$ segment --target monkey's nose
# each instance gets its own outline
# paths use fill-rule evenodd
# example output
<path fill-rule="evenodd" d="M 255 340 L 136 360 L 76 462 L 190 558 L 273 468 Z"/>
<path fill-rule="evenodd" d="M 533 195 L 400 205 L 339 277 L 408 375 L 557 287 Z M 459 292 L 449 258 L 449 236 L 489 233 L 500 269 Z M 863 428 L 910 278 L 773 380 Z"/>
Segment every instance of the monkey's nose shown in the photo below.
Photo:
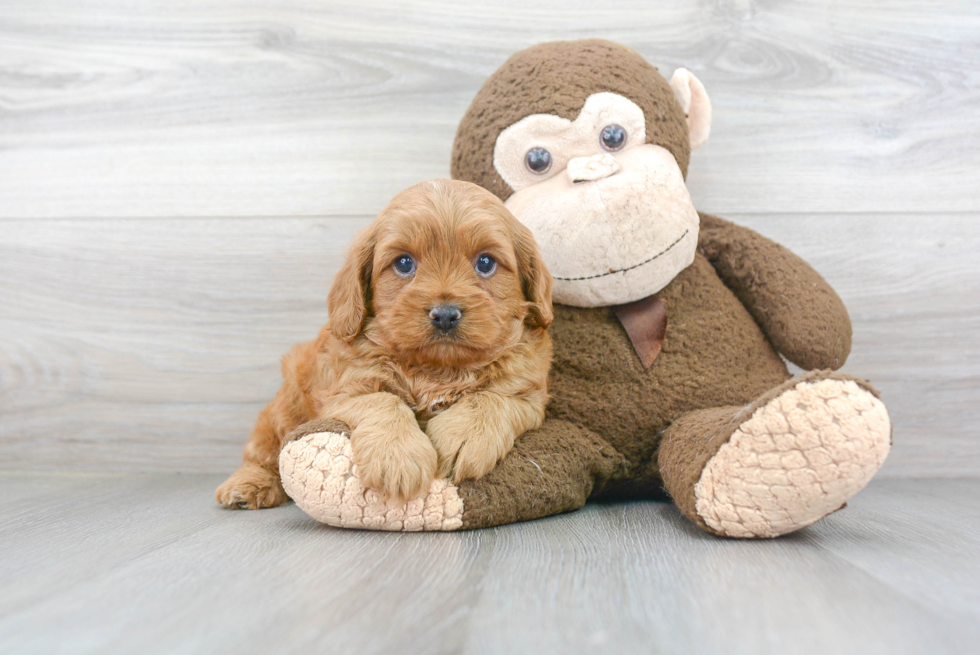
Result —
<path fill-rule="evenodd" d="M 428 315 L 433 325 L 441 331 L 446 332 L 456 327 L 462 315 L 462 313 L 458 306 L 452 305 L 440 305 L 431 309 Z"/>
<path fill-rule="evenodd" d="M 621 170 L 621 165 L 613 156 L 607 153 L 603 153 L 592 156 L 572 158 L 567 165 L 567 175 L 572 183 L 587 181 L 594 181 L 614 175 Z"/>

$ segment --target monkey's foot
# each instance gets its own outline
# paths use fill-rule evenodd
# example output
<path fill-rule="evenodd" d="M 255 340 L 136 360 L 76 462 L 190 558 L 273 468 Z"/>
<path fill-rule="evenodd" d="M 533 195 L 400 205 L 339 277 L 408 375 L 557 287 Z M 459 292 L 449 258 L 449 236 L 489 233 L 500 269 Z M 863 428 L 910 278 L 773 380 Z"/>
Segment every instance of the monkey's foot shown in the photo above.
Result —
<path fill-rule="evenodd" d="M 462 527 L 463 504 L 456 487 L 444 479 L 434 480 L 425 495 L 408 502 L 384 501 L 379 493 L 362 485 L 355 465 L 349 438 L 340 426 L 315 421 L 302 426 L 283 446 L 278 460 L 284 490 L 306 514 L 319 521 L 335 527 L 396 531 L 452 531 Z"/>
<path fill-rule="evenodd" d="M 671 492 L 681 509 L 700 526 L 718 535 L 743 538 L 774 537 L 796 531 L 843 507 L 849 499 L 868 483 L 886 459 L 890 446 L 891 425 L 885 405 L 869 388 L 846 376 L 815 373 L 793 381 L 749 407 L 733 413 L 730 408 L 704 411 L 699 420 L 688 421 L 688 426 L 713 424 L 717 429 L 706 435 L 702 430 L 700 454 L 710 454 L 698 476 L 676 476 L 695 483 L 685 492 L 683 480 L 675 480 Z M 670 462 L 660 459 L 665 482 L 671 477 Z M 678 452 L 676 434 L 674 444 L 665 439 L 664 447 Z M 676 427 L 684 429 L 684 419 Z"/>

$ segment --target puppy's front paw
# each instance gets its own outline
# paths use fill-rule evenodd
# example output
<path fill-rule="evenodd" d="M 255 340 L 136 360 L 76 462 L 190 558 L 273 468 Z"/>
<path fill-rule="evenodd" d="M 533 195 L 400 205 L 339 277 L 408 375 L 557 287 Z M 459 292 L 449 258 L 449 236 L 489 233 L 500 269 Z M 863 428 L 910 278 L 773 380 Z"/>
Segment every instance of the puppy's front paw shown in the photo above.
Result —
<path fill-rule="evenodd" d="M 366 487 L 376 490 L 386 499 L 405 501 L 411 500 L 426 492 L 435 478 L 437 466 L 437 453 L 424 433 L 417 429 L 406 435 L 393 435 L 373 430 L 355 430 L 351 439 L 354 461 L 358 468 L 360 480 Z"/>
<path fill-rule="evenodd" d="M 466 479 L 478 479 L 490 472 L 509 450 L 502 447 L 500 443 L 487 442 L 483 443 L 473 440 L 467 440 L 458 451 L 452 471 L 452 480 L 456 483 Z"/>
<path fill-rule="evenodd" d="M 427 433 L 439 456 L 439 476 L 451 479 L 455 484 L 465 479 L 478 479 L 490 472 L 494 467 L 512 448 L 514 441 L 513 434 L 500 433 L 500 425 L 483 425 L 475 423 L 464 427 L 447 412 L 430 420 L 427 426 Z"/>
<path fill-rule="evenodd" d="M 236 509 L 258 509 L 274 507 L 280 505 L 288 499 L 278 475 L 271 471 L 255 464 L 245 464 L 234 473 L 221 485 L 217 489 L 215 495 L 217 502 L 227 508 Z"/>

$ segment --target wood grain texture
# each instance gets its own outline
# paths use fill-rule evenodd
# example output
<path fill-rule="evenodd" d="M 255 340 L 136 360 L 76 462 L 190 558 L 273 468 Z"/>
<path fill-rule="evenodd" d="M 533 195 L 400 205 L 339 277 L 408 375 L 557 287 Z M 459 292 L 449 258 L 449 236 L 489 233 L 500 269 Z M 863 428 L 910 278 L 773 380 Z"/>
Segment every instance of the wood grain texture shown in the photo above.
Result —
<path fill-rule="evenodd" d="M 325 296 L 351 235 L 370 218 L 290 219 L 21 220 L 4 222 L 0 248 L 0 460 L 5 468 L 231 471 L 258 411 L 279 386 L 278 358 L 294 343 L 313 338 L 326 319 Z M 734 215 L 729 217 L 783 243 L 812 263 L 837 288 L 850 310 L 855 326 L 854 352 L 845 371 L 871 379 L 883 392 L 895 425 L 895 444 L 883 476 L 973 476 L 980 468 L 980 315 L 979 215 L 871 215 Z"/>
<path fill-rule="evenodd" d="M 701 77 L 714 101 L 712 140 L 694 156 L 689 183 L 698 207 L 709 212 L 977 211 L 976 172 L 980 165 L 980 7 L 972 0 L 877 2 L 752 2 L 747 0 L 583 3 L 570 1 L 466 3 L 448 1 L 327 3 L 304 0 L 157 0 L 153 2 L 36 0 L 29 3 L 0 2 L 0 217 L 342 216 L 375 214 L 396 191 L 422 179 L 446 176 L 454 128 L 483 80 L 513 52 L 542 40 L 602 36 L 631 46 L 668 73 L 684 65 Z"/>
<path fill-rule="evenodd" d="M 205 652 L 210 653 L 540 653 L 649 652 L 666 653 L 971 653 L 980 635 L 980 510 L 975 502 L 980 482 L 963 480 L 877 480 L 840 512 L 793 536 L 767 541 L 721 540 L 699 532 L 666 503 L 592 505 L 576 513 L 518 525 L 462 534 L 391 534 L 344 531 L 317 524 L 291 505 L 257 512 L 232 512 L 213 506 L 210 493 L 217 476 L 168 474 L 84 475 L 0 474 L 0 584 L 0 652 L 13 653 Z"/>
<path fill-rule="evenodd" d="M 0 256 L 0 329 L 5 337 L 0 343 L 0 430 L 3 434 L 0 459 L 6 466 L 93 467 L 193 470 L 221 470 L 235 463 L 259 408 L 273 396 L 280 383 L 278 360 L 295 343 L 313 338 L 326 320 L 325 296 L 349 240 L 366 219 L 201 220 L 196 219 L 138 221 L 21 221 L 5 223 Z"/>
<path fill-rule="evenodd" d="M 232 468 L 257 411 L 278 387 L 277 359 L 291 344 L 312 337 L 326 318 L 323 299 L 347 243 L 394 192 L 421 179 L 445 175 L 456 124 L 482 81 L 512 52 L 541 40 L 602 36 L 631 45 L 665 71 L 686 65 L 707 84 L 715 107 L 712 140 L 694 155 L 689 181 L 696 206 L 757 228 L 805 256 L 839 289 L 855 318 L 855 350 L 847 370 L 871 379 L 883 390 L 895 423 L 895 447 L 883 476 L 975 476 L 980 469 L 980 308 L 979 225 L 980 111 L 980 6 L 968 0 L 873 2 L 611 2 L 600 6 L 571 2 L 477 4 L 370 0 L 355 5 L 294 0 L 185 0 L 131 4 L 120 0 L 0 2 L 0 467 L 216 471 Z"/>

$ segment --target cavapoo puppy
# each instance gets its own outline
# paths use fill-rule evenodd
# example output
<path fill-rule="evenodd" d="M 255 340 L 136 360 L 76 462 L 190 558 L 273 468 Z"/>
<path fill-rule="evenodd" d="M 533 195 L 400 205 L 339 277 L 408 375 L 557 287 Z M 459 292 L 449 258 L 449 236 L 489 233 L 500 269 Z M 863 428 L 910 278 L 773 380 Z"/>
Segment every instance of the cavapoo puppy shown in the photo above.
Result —
<path fill-rule="evenodd" d="M 244 450 L 244 465 L 216 490 L 216 498 L 223 506 L 255 509 L 276 506 L 287 500 L 278 471 L 278 457 L 283 438 L 299 425 L 317 417 L 337 419 L 350 427 L 351 446 L 362 483 L 389 498 L 408 500 L 426 492 L 437 474 L 457 481 L 484 476 L 510 451 L 517 436 L 543 423 L 552 343 L 546 329 L 552 320 L 552 277 L 544 266 L 531 233 L 488 191 L 467 182 L 439 180 L 418 184 L 398 194 L 367 229 L 358 235 L 328 294 L 329 321 L 316 340 L 296 346 L 283 360 L 284 384 L 273 401 L 263 410 Z"/>

